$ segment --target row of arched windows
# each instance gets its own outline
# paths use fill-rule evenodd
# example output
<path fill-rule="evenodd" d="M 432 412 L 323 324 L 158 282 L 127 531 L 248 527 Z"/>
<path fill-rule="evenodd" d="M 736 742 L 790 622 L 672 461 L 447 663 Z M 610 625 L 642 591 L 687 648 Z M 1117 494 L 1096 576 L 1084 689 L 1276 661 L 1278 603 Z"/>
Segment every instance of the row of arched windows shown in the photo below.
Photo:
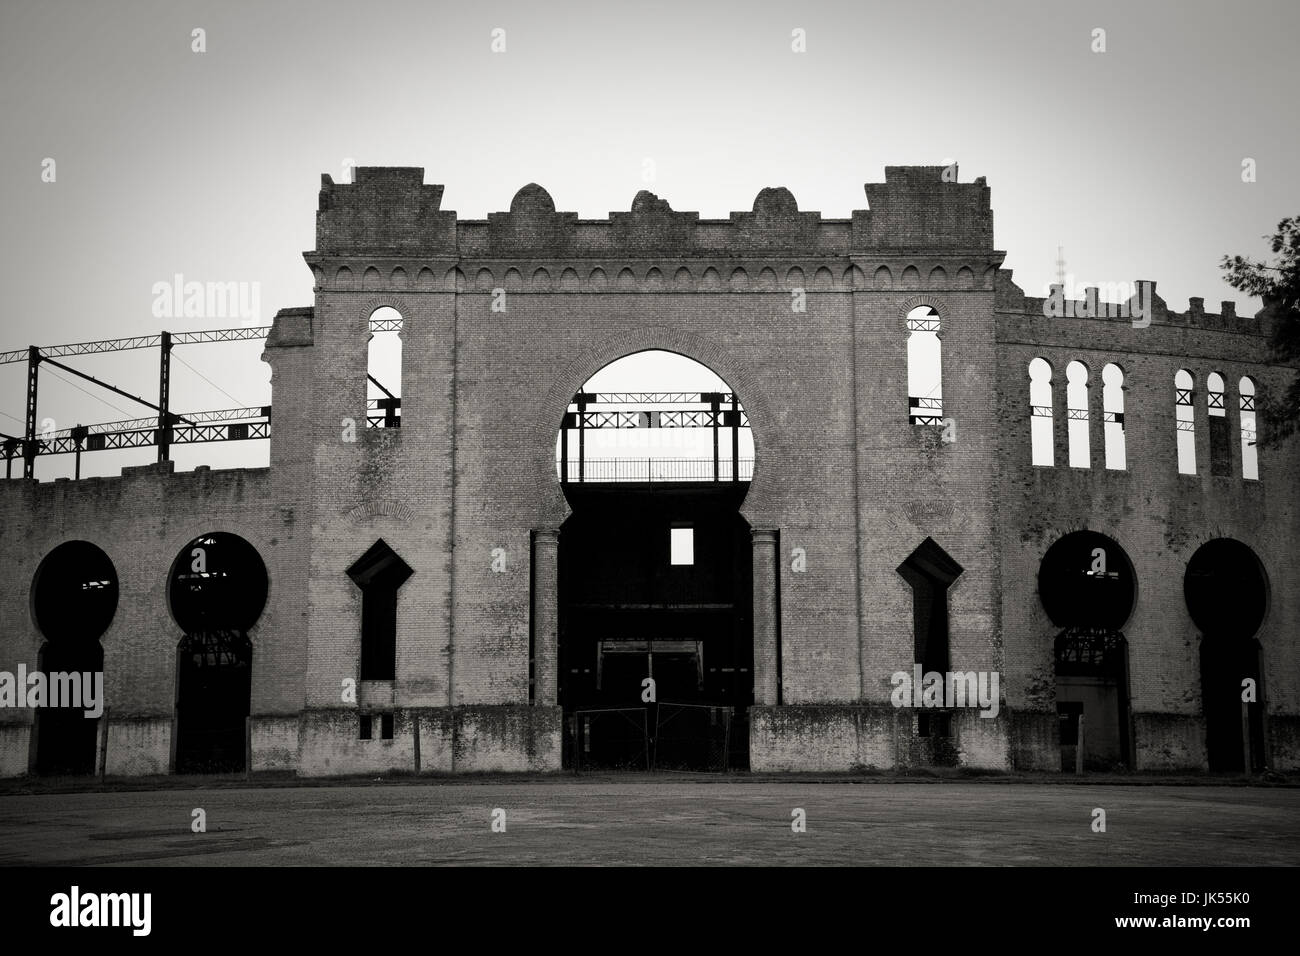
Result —
<path fill-rule="evenodd" d="M 1071 467 L 1090 468 L 1092 454 L 1090 429 L 1092 413 L 1089 400 L 1089 368 L 1076 359 L 1066 366 L 1066 432 L 1068 444 L 1067 459 Z M 1029 365 L 1030 387 L 1032 464 L 1043 466 L 1055 466 L 1054 407 L 1052 384 L 1053 367 L 1045 360 L 1037 356 Z M 1102 436 L 1105 468 L 1111 470 L 1125 470 L 1127 466 L 1123 369 L 1109 362 L 1102 369 Z"/>
<path fill-rule="evenodd" d="M 1226 392 L 1224 376 L 1217 372 L 1210 372 L 1205 381 L 1205 416 L 1208 429 L 1210 475 L 1226 477 L 1232 474 L 1230 443 L 1232 439 L 1227 410 L 1230 400 Z M 1180 474 L 1199 474 L 1196 445 L 1195 377 L 1187 369 L 1179 369 L 1175 376 L 1175 394 L 1178 464 Z M 1236 400 L 1239 411 L 1238 440 L 1240 444 L 1242 478 L 1256 481 L 1259 477 L 1256 443 L 1256 386 L 1251 378 L 1244 376 L 1238 382 Z"/>
<path fill-rule="evenodd" d="M 1051 363 L 1038 356 L 1029 363 L 1032 463 L 1037 466 L 1055 466 L 1055 433 Z M 1091 467 L 1089 380 L 1089 367 L 1076 360 L 1066 366 L 1067 461 L 1070 467 L 1085 468 Z M 1126 470 L 1124 372 L 1117 364 L 1109 363 L 1102 368 L 1102 429 L 1105 469 Z M 1224 377 L 1216 371 L 1207 376 L 1204 403 L 1208 431 L 1211 475 L 1225 477 L 1232 473 L 1230 424 L 1227 415 L 1228 401 Z M 1196 455 L 1196 393 L 1194 377 L 1184 368 L 1175 373 L 1175 420 L 1178 467 L 1181 474 L 1198 474 Z M 1239 380 L 1236 398 L 1240 411 L 1238 440 L 1240 444 L 1242 478 L 1258 480 L 1258 462 L 1256 448 L 1256 389 L 1253 380 L 1244 376 Z"/>

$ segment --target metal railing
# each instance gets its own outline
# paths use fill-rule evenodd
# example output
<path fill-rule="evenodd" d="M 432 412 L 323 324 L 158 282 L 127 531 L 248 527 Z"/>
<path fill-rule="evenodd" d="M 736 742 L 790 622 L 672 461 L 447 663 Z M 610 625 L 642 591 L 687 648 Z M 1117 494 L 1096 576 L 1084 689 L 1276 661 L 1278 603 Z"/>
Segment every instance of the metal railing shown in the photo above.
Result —
<path fill-rule="evenodd" d="M 585 459 L 580 470 L 577 459 L 569 459 L 568 481 L 573 483 L 629 482 L 644 483 L 667 482 L 730 482 L 734 480 L 747 482 L 752 480 L 754 461 L 751 457 L 739 459 L 738 475 L 733 480 L 733 461 L 726 456 L 715 463 L 713 459 L 651 458 Z"/>

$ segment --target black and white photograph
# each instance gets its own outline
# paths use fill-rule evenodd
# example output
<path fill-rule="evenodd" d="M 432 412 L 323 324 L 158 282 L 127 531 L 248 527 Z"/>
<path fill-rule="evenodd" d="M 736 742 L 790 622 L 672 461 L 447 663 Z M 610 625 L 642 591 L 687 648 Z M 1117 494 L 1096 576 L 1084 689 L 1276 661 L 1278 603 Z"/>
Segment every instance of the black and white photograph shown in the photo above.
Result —
<path fill-rule="evenodd" d="M 1282 937 L 1282 891 L 1300 860 L 1300 140 L 1294 0 L 922 0 L 431 2 L 424 0 L 0 0 L 0 912 L 19 937 L 218 942 L 271 928 L 304 942 L 378 941 L 428 924 L 582 937 L 600 924 L 737 943 L 752 905 L 817 908 L 816 931 L 996 925 L 1010 943 L 1049 938 L 1245 944 Z M 606 886 L 565 870 L 619 870 Z"/>

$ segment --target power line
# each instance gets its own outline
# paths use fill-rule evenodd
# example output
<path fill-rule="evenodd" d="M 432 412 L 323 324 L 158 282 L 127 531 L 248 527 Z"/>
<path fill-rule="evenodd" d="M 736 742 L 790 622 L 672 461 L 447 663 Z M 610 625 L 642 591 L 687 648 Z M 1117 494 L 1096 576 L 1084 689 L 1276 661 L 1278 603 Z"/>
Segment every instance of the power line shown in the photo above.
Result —
<path fill-rule="evenodd" d="M 70 380 L 59 374 L 51 368 L 47 366 L 44 371 L 89 396 L 112 408 L 124 416 L 129 415 L 129 413 L 98 395 L 90 392 Z"/>
<path fill-rule="evenodd" d="M 240 407 L 244 407 L 246 404 L 228 392 L 192 366 L 177 354 L 173 351 L 172 356 L 183 365 L 188 368 L 211 386 L 219 391 L 234 402 Z"/>

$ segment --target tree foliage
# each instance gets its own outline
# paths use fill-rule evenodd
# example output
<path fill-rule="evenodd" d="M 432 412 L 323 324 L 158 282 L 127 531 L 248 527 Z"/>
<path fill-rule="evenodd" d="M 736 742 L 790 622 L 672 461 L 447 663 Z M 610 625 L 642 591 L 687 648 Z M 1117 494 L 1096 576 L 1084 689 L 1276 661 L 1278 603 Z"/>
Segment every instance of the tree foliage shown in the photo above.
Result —
<path fill-rule="evenodd" d="M 1239 256 L 1224 256 L 1220 264 L 1226 273 L 1226 281 L 1235 288 L 1247 294 L 1261 298 L 1275 318 L 1269 341 L 1273 362 L 1294 366 L 1300 363 L 1300 216 L 1282 219 L 1275 234 L 1269 238 L 1271 252 L 1277 257 L 1273 265 Z M 1261 419 L 1260 440 L 1261 445 L 1276 445 L 1300 429 L 1300 375 L 1293 375 L 1289 386 L 1276 395 L 1273 390 L 1262 389 L 1259 413 Z"/>

